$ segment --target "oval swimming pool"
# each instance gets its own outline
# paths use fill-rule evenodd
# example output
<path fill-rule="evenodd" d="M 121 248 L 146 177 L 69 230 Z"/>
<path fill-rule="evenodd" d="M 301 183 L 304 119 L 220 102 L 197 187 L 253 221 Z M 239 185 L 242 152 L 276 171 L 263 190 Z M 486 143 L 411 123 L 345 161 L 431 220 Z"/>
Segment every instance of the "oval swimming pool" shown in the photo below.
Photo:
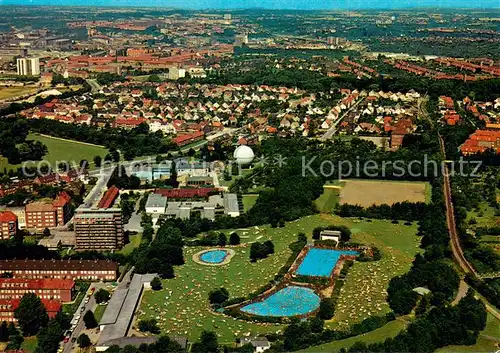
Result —
<path fill-rule="evenodd" d="M 199 257 L 201 261 L 212 264 L 217 264 L 222 263 L 227 256 L 228 256 L 228 252 L 224 250 L 210 250 L 203 253 Z"/>
<path fill-rule="evenodd" d="M 318 308 L 320 304 L 320 298 L 312 289 L 296 286 L 289 286 L 278 291 L 269 296 L 262 301 L 253 303 L 245 306 L 241 308 L 241 311 L 250 314 L 262 316 L 288 317 L 308 314 Z"/>

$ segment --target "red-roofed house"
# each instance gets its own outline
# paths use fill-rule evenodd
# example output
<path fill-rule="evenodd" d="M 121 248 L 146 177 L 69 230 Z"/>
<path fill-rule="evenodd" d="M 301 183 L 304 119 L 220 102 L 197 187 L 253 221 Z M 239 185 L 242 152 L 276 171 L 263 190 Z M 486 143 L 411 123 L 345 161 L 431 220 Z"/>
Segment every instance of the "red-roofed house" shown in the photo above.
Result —
<path fill-rule="evenodd" d="M 16 234 L 18 226 L 18 219 L 16 215 L 12 212 L 10 211 L 2 211 L 4 212 L 0 212 L 0 239 L 8 239 L 12 237 Z"/>
<path fill-rule="evenodd" d="M 197 131 L 190 134 L 179 135 L 172 140 L 176 145 L 180 147 L 200 140 L 204 138 L 204 133 L 201 131 Z"/>

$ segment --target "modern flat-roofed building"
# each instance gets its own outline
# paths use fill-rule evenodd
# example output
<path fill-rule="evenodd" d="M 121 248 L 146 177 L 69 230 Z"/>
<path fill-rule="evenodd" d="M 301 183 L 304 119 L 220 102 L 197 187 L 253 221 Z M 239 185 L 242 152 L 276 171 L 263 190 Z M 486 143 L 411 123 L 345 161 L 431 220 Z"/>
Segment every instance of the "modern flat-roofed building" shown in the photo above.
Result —
<path fill-rule="evenodd" d="M 72 299 L 72 294 L 75 284 L 74 280 L 66 279 L 33 279 L 11 278 L 0 278 L 0 299 L 21 299 L 26 293 L 33 293 L 42 299 L 57 300 L 63 302 L 70 302 Z"/>
<path fill-rule="evenodd" d="M 116 280 L 118 272 L 118 263 L 107 260 L 73 260 L 69 259 L 61 260 L 0 260 L 0 274 L 9 273 L 15 278 L 38 279 L 48 278 L 63 279 L 72 279 L 113 281 Z"/>
<path fill-rule="evenodd" d="M 17 61 L 17 74 L 20 75 L 27 76 L 31 76 L 40 75 L 40 67 L 39 58 L 18 58 Z"/>
<path fill-rule="evenodd" d="M 100 209 L 96 208 L 85 208 L 81 207 L 77 209 L 74 219 L 74 227 L 76 235 L 76 249 L 81 250 L 110 251 L 120 249 L 124 246 L 124 237 L 121 210 L 117 208 Z"/>
<path fill-rule="evenodd" d="M 4 299 L 0 299 L 0 322 L 6 321 L 7 323 L 14 322 L 12 323 L 18 322 L 14 316 L 14 311 L 18 308 L 20 303 L 20 299 L 8 300 Z M 59 301 L 53 300 L 42 299 L 41 301 L 45 308 L 50 319 L 55 318 L 58 312 L 60 312 L 62 305 Z"/>
<path fill-rule="evenodd" d="M 8 239 L 12 237 L 16 234 L 18 227 L 18 221 L 17 216 L 13 213 L 9 211 L 0 211 L 0 239 Z"/>

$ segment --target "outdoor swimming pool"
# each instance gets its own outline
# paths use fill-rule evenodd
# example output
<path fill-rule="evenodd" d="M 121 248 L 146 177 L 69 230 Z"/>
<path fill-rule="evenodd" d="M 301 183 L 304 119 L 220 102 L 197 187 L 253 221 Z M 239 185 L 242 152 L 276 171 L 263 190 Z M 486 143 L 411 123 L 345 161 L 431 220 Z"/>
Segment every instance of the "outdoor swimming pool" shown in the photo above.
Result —
<path fill-rule="evenodd" d="M 323 276 L 328 277 L 331 273 L 338 261 L 341 255 L 358 255 L 358 251 L 346 250 L 334 250 L 328 249 L 311 248 L 308 251 L 302 262 L 299 266 L 296 272 L 297 275 L 308 276 Z"/>
<path fill-rule="evenodd" d="M 212 250 L 204 252 L 200 256 L 200 260 L 207 263 L 214 264 L 218 264 L 222 263 L 228 254 L 228 252 L 224 250 Z"/>
<path fill-rule="evenodd" d="M 287 317 L 307 314 L 317 309 L 320 304 L 320 297 L 312 290 L 313 289 L 295 286 L 288 286 L 274 293 L 262 301 L 253 303 L 245 306 L 241 308 L 241 311 L 250 314 L 263 316 Z"/>

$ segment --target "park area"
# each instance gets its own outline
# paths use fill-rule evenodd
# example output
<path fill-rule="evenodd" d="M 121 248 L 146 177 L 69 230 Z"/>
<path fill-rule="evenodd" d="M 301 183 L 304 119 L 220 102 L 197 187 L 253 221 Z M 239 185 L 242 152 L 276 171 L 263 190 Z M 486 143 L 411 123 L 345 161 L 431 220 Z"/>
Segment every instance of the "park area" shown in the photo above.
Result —
<path fill-rule="evenodd" d="M 61 139 L 44 135 L 34 134 L 29 134 L 27 140 L 39 141 L 47 146 L 48 152 L 43 158 L 43 160 L 49 162 L 53 169 L 57 169 L 57 162 L 66 161 L 70 161 L 71 165 L 75 162 L 75 167 L 79 165 L 80 160 L 84 159 L 88 160 L 92 167 L 94 157 L 98 155 L 104 158 L 107 153 L 107 149 L 101 146 L 88 144 L 76 141 Z M 0 156 L 0 170 L 9 169 L 16 169 L 22 166 L 22 164 L 14 165 L 9 164 L 7 160 Z M 37 162 L 33 162 L 34 165 Z"/>
<path fill-rule="evenodd" d="M 345 180 L 340 192 L 340 203 L 344 204 L 359 205 L 365 207 L 386 204 L 391 205 L 398 202 L 426 202 L 430 201 L 431 189 L 430 184 L 423 182 L 384 181 L 378 180 Z"/>
<path fill-rule="evenodd" d="M 5 100 L 12 100 L 26 95 L 33 94 L 37 92 L 39 88 L 37 85 L 27 85 L 25 86 L 0 87 L 0 101 Z"/>
<path fill-rule="evenodd" d="M 355 323 L 370 315 L 388 312 L 385 295 L 390 277 L 406 272 L 418 249 L 419 238 L 416 237 L 416 226 L 406 226 L 380 220 L 360 221 L 323 214 L 310 216 L 288 223 L 282 228 L 273 228 L 266 226 L 235 230 L 245 245 L 231 248 L 236 252 L 229 263 L 217 266 L 200 265 L 192 260 L 193 255 L 209 247 L 186 247 L 184 253 L 185 265 L 175 268 L 176 278 L 163 281 L 163 289 L 158 291 L 149 291 L 145 293 L 138 313 L 138 319 L 156 318 L 163 333 L 167 334 L 187 336 L 191 340 L 197 339 L 202 330 L 212 330 L 216 332 L 221 343 L 232 344 L 237 337 L 276 332 L 283 329 L 284 325 L 247 322 L 213 312 L 209 307 L 208 294 L 211 290 L 222 287 L 228 290 L 231 298 L 246 296 L 269 282 L 286 262 L 292 251 L 287 246 L 296 240 L 298 232 L 303 232 L 310 237 L 314 228 L 333 224 L 349 226 L 353 233 L 353 241 L 377 246 L 383 253 L 382 260 L 372 263 L 356 263 L 350 270 L 340 298 L 344 312 L 335 316 L 327 325 L 336 326 Z M 267 258 L 253 263 L 249 261 L 250 242 L 261 241 L 273 240 L 276 252 Z M 355 312 L 354 316 L 349 316 L 348 311 Z"/>

